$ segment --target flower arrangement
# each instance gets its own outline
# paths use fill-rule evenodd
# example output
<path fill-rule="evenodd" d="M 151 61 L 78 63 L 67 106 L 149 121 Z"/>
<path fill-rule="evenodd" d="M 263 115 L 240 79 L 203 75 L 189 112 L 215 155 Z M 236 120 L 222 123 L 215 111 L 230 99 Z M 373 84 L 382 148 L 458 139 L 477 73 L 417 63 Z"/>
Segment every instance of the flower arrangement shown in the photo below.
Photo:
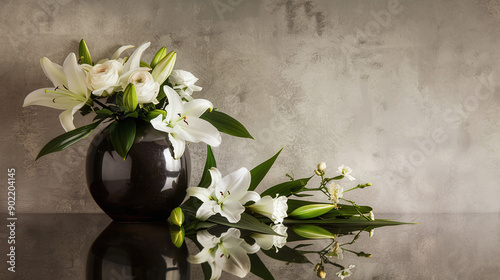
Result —
<path fill-rule="evenodd" d="M 59 116 L 60 122 L 66 133 L 54 139 L 44 146 L 38 155 L 37 159 L 49 153 L 60 151 L 85 138 L 100 124 L 104 122 L 110 124 L 110 135 L 113 147 L 124 160 L 134 141 L 138 122 L 148 122 L 159 131 L 168 133 L 168 138 L 174 147 L 175 158 L 180 158 L 184 153 L 186 142 L 203 142 L 215 147 L 219 146 L 221 142 L 220 131 L 239 137 L 252 138 L 244 126 L 232 117 L 216 110 L 210 101 L 203 99 L 193 99 L 192 94 L 203 89 L 195 84 L 198 79 L 192 74 L 183 70 L 174 70 L 176 55 L 174 51 L 168 53 L 164 46 L 155 55 L 149 64 L 141 60 L 142 53 L 150 46 L 149 42 L 142 44 L 127 58 L 121 58 L 123 52 L 135 47 L 131 45 L 121 46 L 111 57 L 94 62 L 85 41 L 81 40 L 79 46 L 79 57 L 71 52 L 66 58 L 62 66 L 45 57 L 41 59 L 41 66 L 45 74 L 53 84 L 53 88 L 43 88 L 33 91 L 25 98 L 23 106 L 38 105 L 63 110 Z M 76 129 L 73 122 L 74 114 L 79 111 L 83 115 L 95 113 L 94 123 Z"/>
<path fill-rule="evenodd" d="M 183 156 L 187 142 L 203 142 L 207 144 L 207 157 L 200 183 L 195 187 L 187 188 L 188 199 L 170 213 L 172 243 L 179 247 L 184 243 L 185 236 L 190 236 L 199 245 L 201 252 L 189 258 L 192 263 L 205 263 L 206 278 L 218 279 L 223 271 L 242 277 L 250 272 L 250 256 L 261 249 L 272 255 L 273 250 L 277 254 L 286 247 L 287 239 L 293 233 L 295 239 L 333 239 L 328 248 L 319 252 L 322 261 L 315 267 L 318 277 L 325 278 L 324 264 L 329 263 L 327 257 L 336 256 L 340 258 L 344 250 L 335 239 L 339 234 L 347 234 L 355 230 L 370 231 L 379 226 L 402 224 L 387 220 L 375 220 L 371 207 L 359 205 L 343 196 L 347 192 L 372 186 L 369 182 L 358 184 L 346 190 L 338 183 L 349 184 L 356 180 L 350 167 L 341 164 L 333 176 L 327 176 L 325 163 L 319 163 L 310 176 L 298 179 L 288 173 L 286 181 L 265 189 L 259 194 L 256 189 L 277 159 L 281 151 L 251 170 L 241 168 L 225 176 L 216 166 L 216 161 L 211 148 L 221 145 L 220 131 L 238 137 L 253 138 L 242 124 L 228 115 L 216 110 L 210 100 L 193 98 L 193 93 L 203 90 L 196 83 L 198 79 L 192 74 L 183 70 L 175 70 L 176 53 L 163 47 L 154 56 L 149 64 L 140 59 L 150 43 L 141 44 L 129 57 L 121 58 L 123 52 L 134 47 L 130 45 L 122 46 L 108 59 L 93 61 L 85 41 L 81 39 L 78 58 L 74 53 L 68 55 L 61 66 L 45 58 L 41 58 L 42 69 L 54 86 L 35 90 L 24 99 L 24 106 L 37 105 L 63 110 L 59 117 L 62 126 L 66 132 L 47 143 L 38 154 L 37 159 L 45 155 L 62 150 L 85 138 L 102 123 L 108 124 L 112 148 L 125 160 L 136 138 L 137 127 L 145 123 L 166 136 L 173 147 L 173 158 L 178 159 Z M 84 115 L 92 113 L 96 116 L 90 124 L 76 128 L 73 122 L 76 111 Z M 299 198 L 310 197 L 312 192 L 323 194 L 326 202 L 315 202 Z M 337 265 L 341 270 L 337 275 L 342 279 L 351 275 L 353 266 L 346 267 Z M 253 242 L 249 243 L 240 236 L 242 232 L 249 233 Z M 218 235 L 213 235 L 211 231 L 222 226 L 226 228 Z M 307 186 L 314 176 L 318 181 L 318 187 Z M 305 253 L 288 248 L 286 254 L 293 251 L 295 255 Z M 259 263 L 258 257 L 252 256 L 252 263 Z"/>

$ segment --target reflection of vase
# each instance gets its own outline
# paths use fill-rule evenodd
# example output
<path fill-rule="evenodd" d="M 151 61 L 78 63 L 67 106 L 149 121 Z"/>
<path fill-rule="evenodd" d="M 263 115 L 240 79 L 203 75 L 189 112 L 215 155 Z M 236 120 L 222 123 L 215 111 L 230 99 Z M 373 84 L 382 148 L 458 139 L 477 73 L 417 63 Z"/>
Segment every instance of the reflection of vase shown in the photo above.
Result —
<path fill-rule="evenodd" d="M 188 252 L 185 244 L 180 248 L 176 248 L 171 241 L 168 224 L 164 223 L 136 224 L 127 224 L 112 222 L 97 238 L 92 245 L 89 251 L 87 260 L 86 277 L 87 280 L 96 280 L 107 279 L 125 280 L 132 279 L 136 280 L 143 279 L 153 280 L 160 279 L 190 279 L 189 263 L 187 261 Z"/>
<path fill-rule="evenodd" d="M 91 195 L 104 212 L 114 220 L 125 222 L 140 222 L 163 221 L 169 216 L 172 209 L 180 205 L 185 196 L 189 181 L 190 171 L 190 159 L 187 147 L 182 157 L 176 160 L 173 156 L 173 149 L 166 134 L 153 129 L 150 124 L 142 121 L 137 121 L 137 131 L 134 143 L 126 159 L 122 159 L 112 147 L 108 127 L 94 138 L 89 147 L 86 162 L 86 169 L 87 181 Z"/>

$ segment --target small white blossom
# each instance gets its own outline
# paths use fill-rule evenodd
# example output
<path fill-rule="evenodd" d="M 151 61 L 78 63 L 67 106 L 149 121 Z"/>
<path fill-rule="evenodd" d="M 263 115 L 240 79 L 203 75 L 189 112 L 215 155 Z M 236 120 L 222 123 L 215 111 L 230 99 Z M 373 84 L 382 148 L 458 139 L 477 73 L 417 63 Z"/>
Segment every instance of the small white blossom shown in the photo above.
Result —
<path fill-rule="evenodd" d="M 332 246 L 330 254 L 329 252 L 328 255 L 330 257 L 336 257 L 340 260 L 343 260 L 343 251 L 340 245 L 336 240 Z"/>
<path fill-rule="evenodd" d="M 287 239 L 287 227 L 282 224 L 276 224 L 271 227 L 278 235 L 265 234 L 257 233 L 252 234 L 251 236 L 262 249 L 267 250 L 271 249 L 274 246 L 276 249 L 276 253 L 281 248 L 286 245 Z"/>
<path fill-rule="evenodd" d="M 343 196 L 343 187 L 338 184 L 334 183 L 336 182 L 331 182 L 329 186 L 328 187 L 328 191 L 330 195 L 330 200 L 331 198 L 332 203 L 336 205 Z"/>
<path fill-rule="evenodd" d="M 317 167 L 318 170 L 320 171 L 324 171 L 326 168 L 326 163 L 324 162 L 320 162 Z"/>
<path fill-rule="evenodd" d="M 374 214 L 373 211 L 370 211 L 369 216 L 371 220 L 375 220 Z"/>
<path fill-rule="evenodd" d="M 195 83 L 199 80 L 193 74 L 187 71 L 181 70 L 173 70 L 168 78 L 170 83 L 172 84 L 174 89 L 178 92 L 181 97 L 189 101 L 193 99 L 191 96 L 194 91 L 201 91 L 203 87 L 196 86 Z"/>
<path fill-rule="evenodd" d="M 338 167 L 338 172 L 346 177 L 351 181 L 357 180 L 352 176 L 350 174 L 353 170 L 349 167 L 343 164 L 342 165 Z"/>
<path fill-rule="evenodd" d="M 352 272 L 352 269 L 356 266 L 354 265 L 350 265 L 349 267 L 342 270 L 336 273 L 336 275 L 342 279 L 346 278 L 350 276 L 351 276 Z"/>

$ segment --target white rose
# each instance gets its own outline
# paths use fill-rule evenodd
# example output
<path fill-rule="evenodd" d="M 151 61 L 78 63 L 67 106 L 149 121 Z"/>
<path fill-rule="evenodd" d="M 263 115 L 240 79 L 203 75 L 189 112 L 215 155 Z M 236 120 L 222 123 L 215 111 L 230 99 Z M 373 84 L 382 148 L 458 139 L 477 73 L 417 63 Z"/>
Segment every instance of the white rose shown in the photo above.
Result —
<path fill-rule="evenodd" d="M 95 96 L 100 96 L 108 94 L 112 94 L 114 88 L 119 85 L 118 83 L 121 73 L 123 69 L 123 65 L 119 62 L 115 60 L 109 60 L 101 64 L 97 64 L 88 70 L 85 82 L 87 86 L 92 92 Z"/>
<path fill-rule="evenodd" d="M 185 98 L 190 101 L 193 99 L 191 96 L 194 91 L 201 91 L 203 87 L 196 86 L 195 83 L 199 80 L 192 73 L 182 70 L 173 70 L 168 78 L 170 83 L 172 84 L 174 89 L 178 92 L 181 97 Z"/>
<path fill-rule="evenodd" d="M 123 78 L 120 83 L 123 89 L 130 83 L 134 84 L 136 90 L 138 103 L 141 104 L 151 103 L 156 104 L 158 103 L 157 97 L 160 89 L 159 83 L 155 81 L 149 71 L 145 69 L 149 68 L 140 68 L 137 70 L 132 71 L 121 77 Z"/>

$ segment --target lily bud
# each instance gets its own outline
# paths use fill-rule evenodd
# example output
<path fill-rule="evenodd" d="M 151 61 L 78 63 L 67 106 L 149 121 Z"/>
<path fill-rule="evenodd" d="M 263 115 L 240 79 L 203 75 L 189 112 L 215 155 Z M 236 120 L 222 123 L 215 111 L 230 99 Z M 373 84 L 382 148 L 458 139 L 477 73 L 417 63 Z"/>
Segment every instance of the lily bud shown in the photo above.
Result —
<path fill-rule="evenodd" d="M 317 217 L 322 215 L 326 213 L 335 208 L 335 204 L 312 204 L 308 205 L 302 206 L 294 210 L 289 216 L 299 219 L 308 219 Z"/>
<path fill-rule="evenodd" d="M 166 111 L 158 109 L 154 109 L 156 110 L 149 111 L 147 115 L 147 118 L 149 121 L 155 118 L 159 115 L 163 115 L 163 120 L 166 116 Z"/>
<path fill-rule="evenodd" d="M 134 112 L 138 105 L 137 95 L 136 91 L 135 86 L 133 83 L 129 83 L 124 91 L 123 100 L 123 104 L 125 108 L 128 112 Z"/>
<path fill-rule="evenodd" d="M 333 234 L 329 231 L 321 227 L 315 225 L 305 224 L 303 225 L 299 225 L 292 228 L 293 231 L 298 235 L 305 238 L 312 239 L 332 239 L 336 237 L 337 236 Z"/>
<path fill-rule="evenodd" d="M 317 276 L 322 279 L 326 278 L 326 273 L 324 269 L 324 267 L 321 267 L 317 272 Z"/>
<path fill-rule="evenodd" d="M 93 65 L 92 62 L 91 56 L 88 48 L 84 40 L 82 39 L 79 44 L 79 61 L 78 59 L 79 64 L 86 64 Z"/>
<path fill-rule="evenodd" d="M 176 60 L 176 52 L 172 51 L 169 53 L 161 60 L 155 66 L 151 74 L 153 77 L 153 79 L 161 85 L 168 77 L 171 73 Z"/>
<path fill-rule="evenodd" d="M 152 60 L 150 66 L 153 68 L 157 65 L 159 61 L 160 61 L 165 57 L 167 53 L 167 49 L 164 47 L 162 47 L 155 55 Z"/>
<path fill-rule="evenodd" d="M 319 263 L 315 265 L 314 270 L 316 273 L 318 271 L 321 266 L 321 264 Z"/>
<path fill-rule="evenodd" d="M 178 207 L 173 210 L 172 211 L 170 217 L 170 222 L 175 225 L 182 226 L 183 223 L 185 219 L 182 209 L 179 207 Z"/>
<path fill-rule="evenodd" d="M 185 236 L 185 231 L 183 226 L 179 226 L 173 225 L 171 226 L 170 227 L 170 232 L 172 243 L 178 248 L 180 248 L 184 242 Z"/>

